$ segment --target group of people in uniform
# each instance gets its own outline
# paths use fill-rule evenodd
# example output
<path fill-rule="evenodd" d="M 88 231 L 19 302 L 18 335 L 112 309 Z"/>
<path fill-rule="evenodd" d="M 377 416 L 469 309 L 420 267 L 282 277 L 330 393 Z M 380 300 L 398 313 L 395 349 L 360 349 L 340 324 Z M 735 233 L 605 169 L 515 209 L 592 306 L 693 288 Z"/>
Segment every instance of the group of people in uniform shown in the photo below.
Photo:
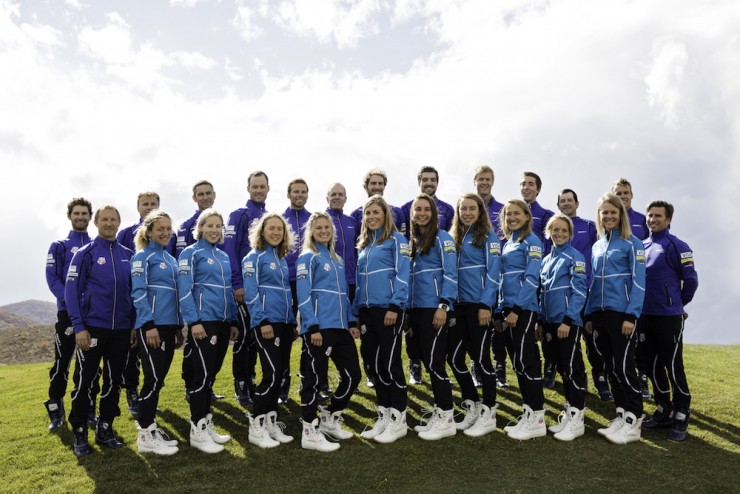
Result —
<path fill-rule="evenodd" d="M 68 204 L 69 236 L 50 245 L 46 276 L 59 308 L 47 406 L 51 430 L 65 422 L 64 398 L 70 360 L 76 358 L 69 422 L 74 432 L 74 453 L 79 456 L 91 454 L 87 427 L 94 426 L 96 443 L 112 448 L 124 447 L 113 430 L 122 387 L 126 392 L 129 411 L 136 416 L 138 451 L 163 455 L 176 454 L 179 444 L 156 425 L 158 399 L 176 349 L 184 345 L 182 369 L 190 411 L 190 445 L 206 453 L 219 453 L 231 438 L 215 430 L 212 413 L 213 385 L 232 341 L 232 370 L 236 400 L 248 410 L 249 442 L 265 449 L 294 441 L 277 415 L 290 390 L 290 357 L 294 339 L 301 339 L 300 371 L 301 445 L 308 450 L 333 451 L 354 434 L 344 427 L 342 414 L 365 373 L 368 386 L 375 390 L 377 419 L 360 437 L 386 444 L 407 436 L 407 383 L 400 350 L 406 344 L 410 385 L 423 383 L 425 369 L 434 399 L 414 429 L 423 440 L 438 440 L 460 432 L 474 438 L 496 431 L 497 388 L 507 386 L 505 360 L 508 352 L 522 396 L 522 415 L 502 429 L 509 437 L 522 440 L 545 436 L 549 430 L 557 440 L 571 441 L 583 435 L 587 379 L 581 349 L 584 338 L 599 398 L 615 402 L 615 419 L 597 432 L 616 445 L 639 441 L 642 428 L 670 428 L 669 440 L 685 441 L 690 411 L 690 395 L 681 358 L 685 310 L 699 285 L 689 245 L 669 233 L 674 207 L 666 201 L 651 201 L 644 215 L 632 209 L 632 184 L 621 178 L 598 202 L 595 222 L 579 218 L 577 192 L 566 188 L 558 194 L 558 213 L 547 210 L 536 201 L 543 185 L 537 173 L 524 172 L 520 184 L 521 198 L 499 203 L 493 198 L 494 171 L 485 165 L 474 171 L 475 193 L 462 194 L 453 207 L 436 197 L 439 173 L 428 165 L 418 172 L 419 195 L 399 208 L 389 205 L 383 198 L 388 176 L 382 169 L 368 170 L 363 183 L 369 199 L 349 215 L 345 214 L 346 188 L 337 182 L 328 189 L 326 212 L 307 212 L 308 182 L 297 177 L 287 185 L 288 207 L 282 214 L 266 210 L 269 181 L 266 172 L 254 171 L 247 179 L 248 202 L 226 218 L 213 207 L 217 195 L 210 181 L 201 181 L 192 186 L 196 212 L 175 231 L 172 218 L 160 208 L 160 196 L 144 191 L 137 198 L 140 221 L 119 231 L 121 220 L 117 207 L 106 205 L 94 211 L 88 200 L 76 197 Z M 564 407 L 555 424 L 546 426 L 543 387 L 553 387 L 556 371 L 563 377 Z M 645 421 L 641 372 L 652 381 L 656 410 Z M 456 421 L 449 367 L 460 389 L 462 418 Z M 338 372 L 336 389 L 330 391 L 327 378 L 330 359 Z M 93 239 L 86 232 L 91 218 L 99 234 Z M 256 363 L 260 362 L 261 380 L 256 383 Z M 145 377 L 139 391 L 139 368 Z"/>

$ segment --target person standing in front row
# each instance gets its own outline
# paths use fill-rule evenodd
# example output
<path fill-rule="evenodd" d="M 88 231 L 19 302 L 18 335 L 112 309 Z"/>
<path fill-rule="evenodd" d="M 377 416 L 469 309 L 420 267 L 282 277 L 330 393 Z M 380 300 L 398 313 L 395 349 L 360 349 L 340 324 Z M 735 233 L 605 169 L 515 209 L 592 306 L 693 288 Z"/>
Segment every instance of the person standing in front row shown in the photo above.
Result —
<path fill-rule="evenodd" d="M 76 345 L 76 364 L 79 370 L 75 374 L 75 387 L 72 393 L 72 408 L 69 418 L 74 434 L 74 452 L 78 457 L 92 453 L 88 441 L 88 415 L 90 403 L 90 389 L 99 372 L 98 367 L 103 359 L 103 385 L 100 400 L 100 413 L 96 428 L 95 437 L 97 443 L 113 449 L 123 448 L 124 444 L 116 438 L 112 425 L 114 420 L 121 413 L 118 405 L 125 362 L 135 334 L 132 329 L 134 309 L 131 297 L 131 281 L 130 262 L 133 252 L 120 244 L 115 238 L 120 224 L 120 214 L 114 206 L 104 206 L 95 212 L 94 223 L 98 230 L 98 236 L 91 242 L 77 250 L 70 263 L 65 284 L 65 302 L 74 328 Z"/>
<path fill-rule="evenodd" d="M 674 211 L 673 205 L 664 201 L 652 201 L 647 208 L 647 224 L 651 235 L 644 241 L 646 261 L 646 285 L 645 300 L 638 324 L 640 339 L 638 358 L 652 380 L 657 408 L 652 417 L 643 423 L 643 428 L 672 428 L 667 439 L 677 442 L 686 441 L 691 397 L 685 374 L 683 360 L 683 333 L 685 320 L 688 316 L 685 312 L 685 305 L 691 302 L 698 287 L 698 276 L 695 270 L 692 250 L 686 243 L 670 233 L 670 227 Z M 668 369 L 668 380 L 663 369 Z"/>
<path fill-rule="evenodd" d="M 570 441 L 585 434 L 584 419 L 586 384 L 586 378 L 581 349 L 581 333 L 583 325 L 581 317 L 581 313 L 586 301 L 586 262 L 582 254 L 570 244 L 573 237 L 573 224 L 568 216 L 558 212 L 546 224 L 546 236 L 553 242 L 553 247 L 548 255 L 544 258 L 541 269 L 540 318 L 544 326 L 543 345 L 548 346 L 555 359 L 564 384 L 565 406 L 558 424 L 548 428 L 557 440 Z"/>
<path fill-rule="evenodd" d="M 449 314 L 457 297 L 457 260 L 455 243 L 450 234 L 438 227 L 437 210 L 433 199 L 428 194 L 420 194 L 411 204 L 411 270 L 409 304 L 409 326 L 419 340 L 421 359 L 430 376 L 434 400 L 434 411 L 428 423 L 414 427 L 420 438 L 426 440 L 438 440 L 456 434 L 451 384 L 446 372 L 447 339 L 450 321 Z M 405 434 L 405 413 L 397 420 L 402 420 Z"/>
<path fill-rule="evenodd" d="M 409 285 L 410 253 L 408 241 L 396 230 L 392 217 L 391 208 L 380 195 L 372 195 L 364 205 L 362 225 L 358 247 L 357 291 L 352 311 L 358 319 L 361 330 L 363 357 L 366 368 L 372 367 L 368 374 L 376 376 L 375 387 L 378 418 L 372 428 L 363 432 L 361 436 L 366 439 L 373 439 L 381 443 L 393 442 L 406 434 L 406 424 L 401 418 L 405 415 L 407 404 L 407 391 L 401 358 L 401 340 L 404 312 L 408 301 Z M 391 416 L 396 417 L 396 421 L 389 427 Z"/>
<path fill-rule="evenodd" d="M 543 247 L 539 239 L 532 231 L 533 219 L 528 205 L 523 201 L 516 199 L 510 199 L 501 210 L 501 224 L 507 240 L 502 250 L 502 275 L 499 302 L 499 310 L 504 316 L 503 324 L 522 396 L 524 412 L 516 424 L 507 425 L 503 430 L 513 439 L 525 440 L 545 436 L 547 431 L 544 419 L 544 401 L 541 362 L 535 334 L 539 306 L 537 298 Z"/>
<path fill-rule="evenodd" d="M 289 364 L 296 323 L 292 308 L 293 304 L 290 289 L 288 265 L 285 259 L 293 247 L 293 235 L 285 219 L 277 213 L 265 213 L 250 231 L 250 242 L 253 247 L 242 261 L 242 267 L 245 302 L 250 315 L 252 336 L 256 343 L 260 358 L 262 371 L 262 380 L 256 388 L 252 397 L 254 405 L 253 413 L 249 414 L 249 442 L 263 448 L 270 448 L 291 442 L 294 438 L 281 432 L 285 424 L 278 422 L 277 412 L 280 389 L 285 367 Z"/>
<path fill-rule="evenodd" d="M 644 416 L 640 381 L 635 366 L 635 351 L 637 339 L 635 327 L 641 312 L 645 295 L 645 255 L 643 242 L 632 234 L 625 204 L 615 194 L 607 193 L 598 201 L 596 225 L 599 237 L 592 250 L 592 281 L 585 310 L 585 331 L 593 333 L 595 346 L 605 364 L 605 370 L 609 375 L 616 408 L 616 416 L 608 427 L 599 429 L 598 433 L 606 437 L 611 443 L 622 444 L 639 441 L 641 434 L 641 426 Z"/>
<path fill-rule="evenodd" d="M 136 313 L 135 326 L 144 378 L 144 382 L 139 399 L 139 412 L 137 418 L 137 446 L 140 453 L 150 452 L 155 454 L 168 456 L 178 452 L 177 441 L 167 439 L 155 421 L 160 392 L 170 368 L 175 349 L 180 347 L 183 341 L 177 284 L 178 272 L 177 260 L 165 250 L 172 236 L 172 220 L 168 214 L 155 209 L 145 217 L 135 237 L 135 244 L 138 250 L 131 260 L 132 297 Z"/>
<path fill-rule="evenodd" d="M 211 410 L 212 387 L 229 345 L 229 340 L 235 340 L 238 334 L 237 323 L 237 310 L 233 294 L 231 268 L 228 255 L 216 246 L 223 241 L 223 216 L 210 207 L 202 212 L 197 222 L 196 243 L 184 249 L 178 260 L 178 284 L 182 317 L 188 325 L 188 339 L 193 344 L 192 371 L 193 381 L 188 391 L 190 410 L 190 446 L 207 453 L 218 453 L 224 449 L 223 445 L 230 440 L 230 436 L 218 434 L 214 428 Z"/>
<path fill-rule="evenodd" d="M 306 236 L 303 250 L 297 262 L 297 287 L 301 320 L 301 336 L 303 340 L 301 363 L 301 418 L 303 429 L 301 444 L 303 448 L 325 452 L 334 451 L 339 448 L 339 444 L 327 441 L 325 434 L 337 440 L 352 438 L 352 433 L 342 428 L 342 413 L 359 383 L 361 376 L 356 345 L 353 339 L 360 338 L 356 322 L 351 314 L 346 278 L 344 272 L 344 263 L 334 250 L 336 235 L 331 217 L 325 212 L 312 213 L 306 225 Z M 320 378 L 326 375 L 329 357 L 333 361 L 339 372 L 339 382 L 327 408 L 320 407 Z M 320 420 L 315 416 L 320 410 Z"/>

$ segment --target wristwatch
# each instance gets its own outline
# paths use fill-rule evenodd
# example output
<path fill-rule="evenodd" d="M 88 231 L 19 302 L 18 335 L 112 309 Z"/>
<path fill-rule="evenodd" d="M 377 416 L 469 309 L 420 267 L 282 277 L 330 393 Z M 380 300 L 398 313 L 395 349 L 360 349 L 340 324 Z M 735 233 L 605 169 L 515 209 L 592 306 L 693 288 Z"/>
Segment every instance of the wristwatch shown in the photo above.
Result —
<path fill-rule="evenodd" d="M 446 312 L 449 312 L 450 309 L 448 304 L 442 303 L 441 302 L 438 306 L 438 309 L 441 309 Z"/>

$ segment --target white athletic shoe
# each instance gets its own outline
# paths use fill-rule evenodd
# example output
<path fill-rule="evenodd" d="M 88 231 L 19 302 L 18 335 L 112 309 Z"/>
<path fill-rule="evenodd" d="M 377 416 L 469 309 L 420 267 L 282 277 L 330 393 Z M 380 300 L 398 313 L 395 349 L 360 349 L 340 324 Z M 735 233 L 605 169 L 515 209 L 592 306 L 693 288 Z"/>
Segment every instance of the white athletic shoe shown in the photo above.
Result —
<path fill-rule="evenodd" d="M 231 437 L 228 435 L 222 435 L 217 432 L 214 427 L 212 414 L 209 412 L 206 416 L 207 424 L 207 429 L 208 433 L 215 443 L 220 444 L 224 444 L 231 440 Z"/>
<path fill-rule="evenodd" d="M 544 416 L 544 410 L 539 410 L 533 411 L 531 408 L 527 407 L 527 413 L 524 421 L 518 429 L 510 431 L 508 434 L 509 438 L 520 440 L 526 440 L 539 437 L 544 437 L 547 433 Z"/>
<path fill-rule="evenodd" d="M 569 405 L 566 401 L 563 411 L 561 411 L 557 419 L 558 423 L 554 425 L 548 427 L 548 431 L 552 433 L 558 433 L 565 429 L 566 426 L 570 417 L 569 410 Z"/>
<path fill-rule="evenodd" d="M 475 423 L 469 428 L 464 430 L 464 434 L 471 437 L 479 437 L 494 431 L 496 430 L 496 411 L 498 407 L 498 403 L 493 407 L 489 407 L 481 403 L 479 406 L 480 411 L 479 416 Z"/>
<path fill-rule="evenodd" d="M 605 437 L 619 430 L 623 426 L 624 422 L 624 409 L 618 406 L 616 409 L 617 417 L 611 421 L 609 426 L 605 428 L 598 428 L 597 433 Z"/>
<path fill-rule="evenodd" d="M 303 432 L 301 442 L 302 448 L 324 452 L 328 452 L 335 451 L 340 448 L 339 444 L 328 441 L 319 428 L 319 419 L 314 419 L 311 423 L 303 422 Z"/>
<path fill-rule="evenodd" d="M 518 430 L 524 423 L 529 413 L 533 411 L 531 409 L 526 403 L 523 407 L 523 413 L 514 420 L 516 421 L 509 422 L 503 429 L 507 434 L 515 430 Z"/>
<path fill-rule="evenodd" d="M 208 423 L 206 418 L 202 418 L 195 425 L 191 420 L 190 441 L 190 446 L 206 453 L 217 453 L 223 451 L 224 447 L 220 444 L 215 443 L 208 431 Z"/>
<path fill-rule="evenodd" d="M 567 421 L 565 427 L 560 431 L 554 434 L 555 438 L 561 441 L 571 441 L 578 437 L 583 436 L 585 432 L 584 415 L 585 409 L 581 410 L 574 407 L 568 407 Z"/>
<path fill-rule="evenodd" d="M 270 438 L 277 441 L 282 444 L 286 444 L 292 442 L 295 438 L 284 433 L 284 430 L 286 426 L 284 423 L 277 420 L 277 411 L 272 411 L 266 414 L 265 428 Z"/>
<path fill-rule="evenodd" d="M 157 425 L 154 421 L 149 427 L 145 428 L 137 427 L 138 431 L 137 440 L 137 445 L 139 453 L 153 453 L 159 455 L 163 455 L 167 456 L 172 455 L 178 452 L 178 448 L 175 446 L 171 446 L 166 444 L 161 441 L 157 433 Z"/>
<path fill-rule="evenodd" d="M 336 440 L 343 440 L 352 438 L 353 434 L 349 431 L 342 429 L 343 418 L 342 417 L 342 411 L 337 411 L 332 413 L 325 407 L 320 405 L 318 408 L 320 415 L 320 422 L 319 429 L 327 436 Z"/>
<path fill-rule="evenodd" d="M 394 408 L 390 408 L 387 413 L 389 417 L 388 422 L 383 432 L 375 436 L 374 439 L 377 442 L 386 444 L 391 443 L 407 435 L 406 410 L 400 411 Z"/>
<path fill-rule="evenodd" d="M 389 417 L 388 408 L 382 406 L 378 406 L 377 409 L 378 417 L 374 425 L 371 429 L 363 431 L 360 435 L 363 438 L 369 440 L 382 433 L 385 429 L 389 421 Z"/>
<path fill-rule="evenodd" d="M 454 420 L 454 409 L 446 410 L 437 409 L 436 413 L 437 417 L 429 430 L 420 432 L 418 436 L 420 439 L 432 441 L 441 439 L 446 437 L 450 437 L 455 435 L 457 431 Z"/>
<path fill-rule="evenodd" d="M 169 437 L 161 428 L 157 427 L 155 431 L 158 438 L 160 442 L 168 446 L 178 446 L 178 441 L 174 439 L 169 439 Z M 141 428 L 137 420 L 135 420 L 134 423 L 137 430 Z"/>
<path fill-rule="evenodd" d="M 480 408 L 481 403 L 476 403 L 469 399 L 462 402 L 461 406 L 465 411 L 465 416 L 462 421 L 456 424 L 456 429 L 461 431 L 465 430 L 469 428 L 475 423 L 479 416 L 480 412 Z"/>
<path fill-rule="evenodd" d="M 624 423 L 620 429 L 607 435 L 606 438 L 611 442 L 615 444 L 626 444 L 639 441 L 641 437 L 641 426 L 645 416 L 644 413 L 639 419 L 631 412 L 626 412 L 624 415 Z"/>
<path fill-rule="evenodd" d="M 428 409 L 430 408 L 422 408 L 422 414 L 420 418 L 420 423 L 414 427 L 414 431 L 418 433 L 419 432 L 429 431 L 433 425 L 438 416 L 436 412 L 436 408 Z M 427 418 L 425 417 L 429 417 L 425 422 L 421 422 Z"/>
<path fill-rule="evenodd" d="M 248 442 L 262 448 L 271 448 L 279 446 L 281 443 L 271 437 L 267 429 L 267 415 L 263 414 L 255 417 L 250 414 L 247 415 L 249 422 Z"/>

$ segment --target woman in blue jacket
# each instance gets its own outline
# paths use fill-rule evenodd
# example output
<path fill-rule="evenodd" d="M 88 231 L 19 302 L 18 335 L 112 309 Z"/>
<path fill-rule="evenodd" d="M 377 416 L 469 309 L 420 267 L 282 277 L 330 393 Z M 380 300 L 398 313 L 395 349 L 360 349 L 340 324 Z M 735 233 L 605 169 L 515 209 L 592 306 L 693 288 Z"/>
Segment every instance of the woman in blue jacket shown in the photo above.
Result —
<path fill-rule="evenodd" d="M 500 281 L 501 263 L 499 242 L 488 215 L 482 199 L 476 194 L 469 193 L 461 196 L 457 203 L 451 233 L 458 251 L 457 262 L 458 292 L 454 310 L 456 326 L 448 332 L 448 361 L 460 386 L 463 400 L 462 407 L 467 411 L 464 420 L 457 424 L 457 429 L 472 437 L 482 436 L 496 429 L 496 377 L 490 354 L 492 312 L 495 307 Z M 466 364 L 466 354 L 470 355 L 473 365 L 478 365 L 482 383 L 483 401 L 479 400 L 478 392 Z"/>
<path fill-rule="evenodd" d="M 277 213 L 266 213 L 250 230 L 250 243 L 253 248 L 242 260 L 242 269 L 245 303 L 249 313 L 254 337 L 260 357 L 262 372 L 262 380 L 255 390 L 253 412 L 249 417 L 249 442 L 263 448 L 270 448 L 293 441 L 293 437 L 282 433 L 284 425 L 277 420 L 278 400 L 282 376 L 289 361 L 296 323 L 292 308 L 292 300 L 286 256 L 293 248 L 292 232 L 285 219 Z"/>
<path fill-rule="evenodd" d="M 642 310 L 645 293 L 645 253 L 642 241 L 632 234 L 627 210 L 619 197 L 607 192 L 598 202 L 596 224 L 599 238 L 592 248 L 592 280 L 585 311 L 586 320 L 585 331 L 593 333 L 596 348 L 602 358 L 609 376 L 616 409 L 616 417 L 608 426 L 597 431 L 613 443 L 622 444 L 639 441 L 643 417 L 643 406 L 640 381 L 635 366 L 636 336 L 635 327 Z"/>
<path fill-rule="evenodd" d="M 516 424 L 505 426 L 504 431 L 512 438 L 522 440 L 545 436 L 547 431 L 544 419 L 544 402 L 541 361 L 535 333 L 539 307 L 537 293 L 539 286 L 539 276 L 543 250 L 542 243 L 532 231 L 533 218 L 528 205 L 522 200 L 510 199 L 500 211 L 500 222 L 504 234 L 507 239 L 502 251 L 502 274 L 499 301 L 499 309 L 503 314 L 507 342 L 522 395 L 524 412 Z"/>
<path fill-rule="evenodd" d="M 358 251 L 357 287 L 353 307 L 353 311 L 360 324 L 366 365 L 371 367 L 370 374 L 377 376 L 375 386 L 378 418 L 373 428 L 363 432 L 361 437 L 383 443 L 390 443 L 406 434 L 405 416 L 407 405 L 407 392 L 401 357 L 402 326 L 409 288 L 408 284 L 410 263 L 408 241 L 396 229 L 390 207 L 380 195 L 372 195 L 364 205 Z"/>
<path fill-rule="evenodd" d="M 351 311 L 343 262 L 334 249 L 336 238 L 335 228 L 330 216 L 322 211 L 311 215 L 306 225 L 304 247 L 296 266 L 298 305 L 301 321 L 300 335 L 303 340 L 301 364 L 302 385 L 301 390 L 301 416 L 303 424 L 302 448 L 326 452 L 338 449 L 340 444 L 327 441 L 324 434 L 338 440 L 352 438 L 352 433 L 342 429 L 342 413 L 359 383 L 361 376 L 355 339 L 359 338 L 359 331 Z M 329 357 L 333 361 L 340 375 L 339 383 L 327 408 L 319 407 L 320 399 L 319 376 L 326 376 Z M 320 409 L 320 422 L 316 415 Z"/>
<path fill-rule="evenodd" d="M 231 282 L 231 268 L 228 255 L 216 246 L 223 241 L 223 217 L 213 207 L 202 211 L 197 223 L 197 242 L 184 249 L 179 258 L 178 282 L 182 317 L 189 326 L 188 340 L 193 344 L 191 361 L 193 376 L 191 387 L 188 391 L 191 416 L 190 445 L 206 453 L 217 453 L 224 449 L 222 445 L 230 440 L 229 435 L 220 435 L 214 429 L 211 412 L 211 392 L 218 370 L 228 348 L 229 341 L 237 337 L 237 310 Z"/>
<path fill-rule="evenodd" d="M 581 333 L 583 325 L 580 315 L 586 300 L 586 264 L 584 256 L 569 244 L 575 234 L 572 220 L 561 212 L 551 217 L 545 227 L 545 236 L 552 240 L 553 247 L 542 263 L 541 274 L 540 319 L 544 326 L 544 344 L 550 348 L 550 353 L 555 358 L 564 383 L 565 407 L 558 424 L 549 428 L 557 440 L 570 441 L 584 434 L 584 415 L 586 387 L 586 376 L 581 350 Z"/>
<path fill-rule="evenodd" d="M 422 361 L 430 375 L 435 404 L 433 415 L 427 423 L 414 427 L 422 440 L 436 440 L 455 435 L 456 429 L 451 384 L 446 372 L 447 341 L 449 324 L 449 313 L 457 296 L 457 275 L 455 242 L 449 234 L 438 227 L 437 209 L 434 200 L 426 194 L 420 194 L 412 201 L 410 226 L 411 240 L 411 281 L 409 301 L 409 331 L 414 331 L 420 342 Z"/>
<path fill-rule="evenodd" d="M 138 432 L 137 444 L 139 452 L 149 452 L 161 455 L 171 455 L 177 452 L 177 441 L 165 439 L 155 420 L 160 391 L 168 373 L 175 349 L 182 345 L 183 339 L 177 287 L 178 263 L 166 249 L 172 235 L 172 222 L 169 214 L 155 209 L 144 218 L 134 240 L 137 252 L 131 260 L 132 297 L 136 313 L 135 326 L 144 382 L 139 398 L 139 411 L 137 416 Z"/>

